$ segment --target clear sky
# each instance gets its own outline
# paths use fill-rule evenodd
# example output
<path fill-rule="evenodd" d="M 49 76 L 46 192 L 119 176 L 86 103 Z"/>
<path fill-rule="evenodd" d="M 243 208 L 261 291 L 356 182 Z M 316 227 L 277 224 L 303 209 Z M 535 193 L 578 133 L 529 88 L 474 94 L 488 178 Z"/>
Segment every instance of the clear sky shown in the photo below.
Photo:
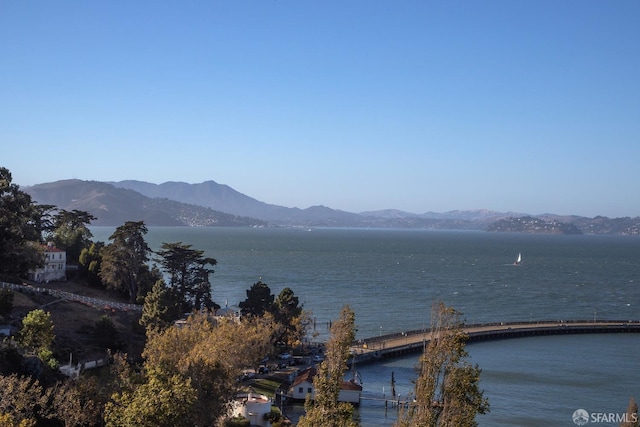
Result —
<path fill-rule="evenodd" d="M 40 2 L 0 0 L 0 164 L 11 171 L 14 183 L 24 186 L 70 178 L 106 181 L 133 179 L 157 183 L 176 181 L 194 183 L 213 180 L 262 201 L 290 207 L 321 205 L 353 212 L 394 208 L 416 213 L 474 209 L 612 217 L 640 216 L 640 0 L 509 0 L 499 1 L 359 0 L 47 1 Z"/>

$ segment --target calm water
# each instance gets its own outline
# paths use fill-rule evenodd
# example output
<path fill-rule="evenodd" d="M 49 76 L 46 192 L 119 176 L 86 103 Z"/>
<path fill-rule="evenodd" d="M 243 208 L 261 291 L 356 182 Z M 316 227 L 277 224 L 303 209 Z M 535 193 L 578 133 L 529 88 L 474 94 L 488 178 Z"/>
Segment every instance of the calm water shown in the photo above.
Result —
<path fill-rule="evenodd" d="M 468 322 L 488 322 L 554 319 L 640 319 L 640 238 L 612 236 L 556 236 L 405 230 L 319 229 L 152 228 L 146 236 L 151 249 L 157 249 L 164 242 L 181 242 L 194 245 L 219 261 L 212 279 L 214 300 L 222 305 L 235 306 L 246 297 L 246 290 L 259 279 L 267 283 L 275 294 L 289 286 L 313 314 L 321 337 L 326 336 L 326 323 L 336 317 L 342 305 L 348 304 L 355 310 L 359 338 L 428 327 L 431 302 L 441 300 L 463 312 Z M 482 386 L 492 405 L 491 413 L 478 419 L 482 426 L 501 426 L 574 425 L 570 416 L 578 407 L 594 412 L 623 412 L 630 396 L 640 397 L 637 369 L 640 358 L 640 335 L 609 336 L 542 337 L 474 344 L 468 347 L 473 361 L 483 367 Z M 372 397 L 381 397 L 385 386 L 388 393 L 391 371 L 395 371 L 398 393 L 410 392 L 416 356 L 361 368 L 366 392 Z M 362 405 L 363 426 L 391 426 L 394 418 L 393 410 L 386 413 L 380 401 L 365 400 Z M 113 228 L 94 227 L 94 239 L 106 241 Z M 519 251 L 524 258 L 520 266 L 512 265 Z"/>

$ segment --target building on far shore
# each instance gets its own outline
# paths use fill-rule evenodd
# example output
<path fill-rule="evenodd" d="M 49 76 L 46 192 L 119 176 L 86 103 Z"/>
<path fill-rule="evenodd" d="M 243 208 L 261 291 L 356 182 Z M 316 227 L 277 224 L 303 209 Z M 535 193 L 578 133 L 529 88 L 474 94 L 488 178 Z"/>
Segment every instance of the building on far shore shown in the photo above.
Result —
<path fill-rule="evenodd" d="M 313 384 L 313 379 L 317 373 L 316 367 L 310 367 L 300 373 L 291 386 L 289 390 L 289 397 L 295 400 L 305 400 L 306 396 L 310 394 L 313 400 L 315 394 L 315 390 Z M 362 391 L 362 386 L 353 381 L 342 381 L 338 399 L 339 402 L 347 402 L 355 404 L 359 404 Z"/>
<path fill-rule="evenodd" d="M 29 271 L 29 280 L 41 283 L 47 283 L 51 281 L 61 281 L 66 280 L 66 251 L 57 248 L 51 243 L 49 243 L 43 247 L 45 258 L 45 265 L 41 268 Z"/>

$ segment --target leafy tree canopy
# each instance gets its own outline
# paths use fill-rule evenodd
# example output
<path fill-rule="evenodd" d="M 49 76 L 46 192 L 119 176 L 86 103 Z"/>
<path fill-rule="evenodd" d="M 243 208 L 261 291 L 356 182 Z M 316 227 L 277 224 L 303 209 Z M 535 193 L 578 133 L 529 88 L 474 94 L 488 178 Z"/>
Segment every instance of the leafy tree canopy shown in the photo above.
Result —
<path fill-rule="evenodd" d="M 353 419 L 353 408 L 351 404 L 344 402 L 338 402 L 339 393 L 346 369 L 350 346 L 355 338 L 355 314 L 347 304 L 342 310 L 338 319 L 332 323 L 329 339 L 326 346 L 325 359 L 320 365 L 314 379 L 315 397 L 313 401 L 309 397 L 305 403 L 306 414 L 299 419 L 298 427 L 355 427 L 360 424 Z"/>
<path fill-rule="evenodd" d="M 479 387 L 480 368 L 476 365 L 472 366 L 468 361 L 468 355 L 464 347 L 467 337 L 462 328 L 461 313 L 440 302 L 432 306 L 431 334 L 429 343 L 420 361 L 420 374 L 415 384 L 415 399 L 409 409 L 404 412 L 396 423 L 395 427 L 410 427 L 414 426 L 471 427 L 477 426 L 476 415 L 486 413 L 489 409 L 489 404 Z"/>
<path fill-rule="evenodd" d="M 107 425 L 139 425 L 127 423 L 147 417 L 160 425 L 166 422 L 175 422 L 179 425 L 214 425 L 227 411 L 238 386 L 237 379 L 243 367 L 252 365 L 270 350 L 269 336 L 273 325 L 261 319 L 248 322 L 236 322 L 226 319 L 217 321 L 204 311 L 189 317 L 185 325 L 170 327 L 161 332 L 150 334 L 143 354 L 145 361 L 143 368 L 146 377 L 142 386 L 129 382 L 122 393 L 115 396 L 114 403 L 107 408 Z M 177 389 L 179 393 L 174 402 L 161 400 L 163 396 L 171 396 Z M 178 418 L 170 418 L 171 414 L 181 414 Z M 184 407 L 189 411 L 183 412 Z"/>
<path fill-rule="evenodd" d="M 79 258 L 80 274 L 85 277 L 88 283 L 93 286 L 103 286 L 100 276 L 100 271 L 102 259 L 101 250 L 105 247 L 104 242 L 94 242 L 87 248 L 83 248 Z"/>
<path fill-rule="evenodd" d="M 18 334 L 18 340 L 21 345 L 30 351 L 37 352 L 50 349 L 55 337 L 54 332 L 54 325 L 50 314 L 41 309 L 36 309 L 29 312 L 22 320 L 22 327 Z"/>
<path fill-rule="evenodd" d="M 166 375 L 161 371 L 153 370 L 149 372 L 147 382 L 141 385 L 132 392 L 125 391 L 114 395 L 113 400 L 107 404 L 105 417 L 106 427 L 127 427 L 131 426 L 150 427 L 193 427 L 192 409 L 196 401 L 197 395 L 188 378 L 184 378 L 180 374 Z"/>
<path fill-rule="evenodd" d="M 43 265 L 44 261 L 41 249 L 38 248 L 42 240 L 42 217 L 43 211 L 32 200 L 30 195 L 20 190 L 18 185 L 12 183 L 12 176 L 8 169 L 0 166 L 0 273 L 18 276 L 26 275 L 29 270 Z"/>
<path fill-rule="evenodd" d="M 87 226 L 96 218 L 88 212 L 77 210 L 67 211 L 63 209 L 58 212 L 53 218 L 53 234 L 51 239 L 57 247 L 66 251 L 68 262 L 78 262 L 82 249 L 88 248 L 91 244 L 92 233 Z"/>

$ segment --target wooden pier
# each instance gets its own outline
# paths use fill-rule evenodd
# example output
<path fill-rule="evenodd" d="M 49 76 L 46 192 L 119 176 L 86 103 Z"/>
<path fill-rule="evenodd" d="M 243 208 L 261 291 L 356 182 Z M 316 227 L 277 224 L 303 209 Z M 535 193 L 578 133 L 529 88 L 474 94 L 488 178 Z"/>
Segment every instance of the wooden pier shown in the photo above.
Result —
<path fill-rule="evenodd" d="M 640 333 L 640 320 L 626 321 L 607 320 L 591 321 L 577 320 L 575 321 L 543 321 L 463 325 L 463 331 L 467 334 L 469 343 L 480 341 L 548 335 L 618 333 Z M 351 348 L 351 352 L 357 364 L 366 363 L 373 363 L 381 359 L 400 356 L 406 354 L 421 352 L 428 343 L 431 337 L 430 329 L 402 332 L 363 339 L 359 339 Z"/>

